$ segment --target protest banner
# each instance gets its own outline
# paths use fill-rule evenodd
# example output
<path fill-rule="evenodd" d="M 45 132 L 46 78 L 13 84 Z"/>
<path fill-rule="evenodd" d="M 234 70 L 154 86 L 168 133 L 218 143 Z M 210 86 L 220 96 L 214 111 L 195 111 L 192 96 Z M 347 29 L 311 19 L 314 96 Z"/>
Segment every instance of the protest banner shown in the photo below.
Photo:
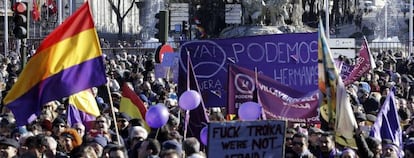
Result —
<path fill-rule="evenodd" d="M 182 44 L 179 51 L 180 55 L 179 82 L 178 90 L 180 94 L 187 89 L 182 86 L 187 84 L 185 80 L 187 53 L 188 52 L 194 65 L 194 70 L 198 80 L 203 98 L 207 107 L 222 107 L 226 106 L 227 96 L 227 67 L 230 62 L 245 67 L 256 68 L 259 72 L 295 89 L 302 92 L 310 92 L 318 89 L 318 71 L 317 64 L 318 58 L 317 51 L 318 53 L 317 33 L 293 33 L 291 34 L 283 34 L 265 35 L 225 39 L 207 40 L 189 41 Z"/>
<path fill-rule="evenodd" d="M 359 57 L 357 59 L 355 66 L 346 65 L 348 66 L 346 67 L 342 67 L 341 74 L 341 76 L 343 80 L 345 85 L 348 85 L 352 83 L 360 78 L 366 73 L 370 70 L 373 69 L 373 64 L 371 60 L 372 57 L 371 56 L 370 50 L 368 46 L 368 43 L 365 38 L 362 44 L 359 53 L 360 54 Z"/>
<path fill-rule="evenodd" d="M 319 91 L 316 90 L 308 93 L 304 93 L 282 84 L 271 78 L 261 74 L 257 74 L 257 84 L 255 81 L 255 72 L 251 70 L 233 64 L 229 66 L 229 88 L 228 92 L 229 94 L 228 113 L 235 114 L 240 104 L 248 101 L 252 101 L 259 102 L 262 106 L 268 119 L 280 119 L 295 122 L 319 122 L 318 114 L 317 110 L 319 105 Z M 256 101 L 252 98 L 257 98 Z"/>
<path fill-rule="evenodd" d="M 241 157 L 246 158 L 261 158 L 270 157 L 274 158 L 279 157 L 283 157 L 285 139 L 284 139 L 286 124 L 286 122 L 281 120 L 264 120 L 262 121 L 242 121 L 220 122 L 210 122 L 208 128 L 208 148 L 207 157 L 222 158 L 237 158 Z"/>

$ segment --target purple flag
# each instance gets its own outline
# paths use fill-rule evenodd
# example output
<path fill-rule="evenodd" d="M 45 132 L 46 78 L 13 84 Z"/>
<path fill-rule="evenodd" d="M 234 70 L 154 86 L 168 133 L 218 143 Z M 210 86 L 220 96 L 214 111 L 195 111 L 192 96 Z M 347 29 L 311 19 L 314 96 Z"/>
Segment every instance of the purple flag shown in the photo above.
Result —
<path fill-rule="evenodd" d="M 208 115 L 207 117 L 205 105 L 203 99 L 201 99 L 201 104 L 196 108 L 192 110 L 190 110 L 189 115 L 189 119 L 185 122 L 188 123 L 188 133 L 188 137 L 192 136 L 195 137 L 201 142 L 200 135 L 201 130 L 208 124 L 209 120 Z M 197 80 L 195 76 L 194 69 L 190 58 L 188 58 L 187 71 L 187 80 L 185 81 L 188 88 L 189 89 L 193 89 L 197 91 L 197 92 L 201 94 L 199 86 Z"/>
<path fill-rule="evenodd" d="M 91 115 L 76 108 L 74 105 L 70 104 L 69 105 L 67 109 L 67 122 L 69 126 L 73 126 L 73 124 L 78 123 L 82 123 L 86 127 L 86 131 L 92 128 L 91 124 L 95 119 L 95 117 Z"/>
<path fill-rule="evenodd" d="M 318 91 L 313 91 L 309 93 L 303 93 L 281 83 L 280 83 L 273 79 L 264 75 L 258 74 L 257 77 L 257 84 L 255 81 L 255 72 L 251 70 L 234 65 L 229 66 L 229 86 L 228 90 L 229 94 L 228 112 L 231 114 L 236 114 L 239 105 L 245 102 L 253 100 L 256 90 L 259 104 L 261 104 L 265 112 L 267 119 L 281 119 L 296 122 L 319 122 L 317 109 L 318 109 L 319 102 Z"/>
<path fill-rule="evenodd" d="M 371 129 L 370 134 L 370 136 L 374 137 L 380 140 L 387 139 L 392 140 L 397 146 L 401 147 L 403 146 L 402 139 L 402 130 L 400 124 L 396 107 L 395 103 L 395 99 L 394 92 L 390 91 L 377 116 L 377 118 Z M 401 158 L 402 156 L 402 152 L 399 152 L 400 156 Z"/>

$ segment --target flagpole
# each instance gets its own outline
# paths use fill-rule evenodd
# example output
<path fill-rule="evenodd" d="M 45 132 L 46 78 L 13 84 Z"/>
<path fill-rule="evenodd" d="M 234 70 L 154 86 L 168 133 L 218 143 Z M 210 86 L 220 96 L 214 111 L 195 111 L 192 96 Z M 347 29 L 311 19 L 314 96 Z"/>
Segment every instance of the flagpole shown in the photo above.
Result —
<path fill-rule="evenodd" d="M 267 120 L 265 113 L 265 111 L 261 103 L 260 104 L 260 99 L 258 91 L 258 78 L 257 67 L 255 67 L 255 82 L 256 94 L 253 95 L 256 95 L 257 99 L 257 101 L 259 104 L 261 108 L 262 118 L 262 120 Z"/>
<path fill-rule="evenodd" d="M 120 146 L 121 144 L 119 132 L 117 125 L 116 118 L 115 114 L 114 109 L 112 98 L 110 91 L 109 84 L 109 82 L 107 82 L 106 85 L 109 98 L 110 105 L 111 107 L 111 111 L 113 119 L 115 130 L 117 138 L 117 141 Z"/>
<path fill-rule="evenodd" d="M 187 91 L 190 90 L 190 64 L 189 66 L 190 62 L 190 54 L 188 50 L 187 52 Z M 185 113 L 184 131 L 183 136 L 184 141 L 186 138 L 186 137 L 188 126 L 190 114 L 190 111 L 188 110 L 186 110 Z"/>
<path fill-rule="evenodd" d="M 8 7 L 9 9 L 8 4 L 8 0 L 5 0 L 4 3 L 4 10 L 5 14 L 4 19 L 4 36 L 5 34 L 4 39 L 4 56 L 7 57 L 8 51 L 8 42 L 9 44 L 8 37 L 9 39 L 8 35 L 9 37 L 8 30 Z"/>
<path fill-rule="evenodd" d="M 410 5 L 409 10 L 410 8 L 409 17 L 409 46 L 408 59 L 411 59 L 412 57 L 411 55 L 413 51 L 413 26 L 414 28 L 413 23 L 413 9 L 414 11 L 413 4 L 413 0 L 410 0 Z"/>
<path fill-rule="evenodd" d="M 326 38 L 328 39 L 330 38 L 330 34 L 329 30 L 330 32 L 329 23 L 329 0 L 325 0 L 325 25 L 326 31 L 325 29 Z"/>

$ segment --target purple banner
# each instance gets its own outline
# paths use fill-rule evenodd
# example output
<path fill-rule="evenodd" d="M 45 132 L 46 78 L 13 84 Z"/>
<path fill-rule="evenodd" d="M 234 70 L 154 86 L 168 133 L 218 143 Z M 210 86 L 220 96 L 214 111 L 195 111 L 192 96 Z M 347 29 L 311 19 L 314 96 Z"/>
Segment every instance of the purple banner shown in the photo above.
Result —
<path fill-rule="evenodd" d="M 306 93 L 296 90 L 280 83 L 272 78 L 259 74 L 257 74 L 257 85 L 255 79 L 255 72 L 251 70 L 234 65 L 230 65 L 229 70 L 229 102 L 228 110 L 230 114 L 236 114 L 239 105 L 247 101 L 254 101 L 254 97 L 258 99 L 258 103 L 261 104 L 265 112 L 267 119 L 280 119 L 295 122 L 319 122 L 318 114 L 317 110 L 319 105 L 319 91 L 317 90 Z"/>
<path fill-rule="evenodd" d="M 229 63 L 233 63 L 244 67 L 255 68 L 261 73 L 272 78 L 301 92 L 305 93 L 313 91 L 318 89 L 318 71 L 317 66 L 318 54 L 317 56 L 318 46 L 317 40 L 318 36 L 317 33 L 298 33 L 296 34 L 282 34 L 255 36 L 238 38 L 226 39 L 209 40 L 189 41 L 181 45 L 180 50 L 179 84 L 178 85 L 179 94 L 186 90 L 186 86 L 180 83 L 180 81 L 185 81 L 187 53 L 189 54 L 194 65 L 194 69 L 200 88 L 202 95 L 207 107 L 223 107 L 227 105 L 227 74 L 228 76 L 227 68 Z"/>

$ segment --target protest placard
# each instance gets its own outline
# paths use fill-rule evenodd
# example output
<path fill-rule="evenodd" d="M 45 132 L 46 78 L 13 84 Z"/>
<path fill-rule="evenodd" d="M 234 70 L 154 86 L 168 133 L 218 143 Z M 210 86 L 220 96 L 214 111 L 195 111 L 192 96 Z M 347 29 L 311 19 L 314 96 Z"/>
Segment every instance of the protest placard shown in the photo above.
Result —
<path fill-rule="evenodd" d="M 258 158 L 273 157 L 271 158 L 283 157 L 284 145 L 285 138 L 284 140 L 286 122 L 281 120 L 266 120 L 262 121 L 243 121 L 221 122 L 210 122 L 208 129 L 208 149 L 207 156 L 217 158 Z"/>

